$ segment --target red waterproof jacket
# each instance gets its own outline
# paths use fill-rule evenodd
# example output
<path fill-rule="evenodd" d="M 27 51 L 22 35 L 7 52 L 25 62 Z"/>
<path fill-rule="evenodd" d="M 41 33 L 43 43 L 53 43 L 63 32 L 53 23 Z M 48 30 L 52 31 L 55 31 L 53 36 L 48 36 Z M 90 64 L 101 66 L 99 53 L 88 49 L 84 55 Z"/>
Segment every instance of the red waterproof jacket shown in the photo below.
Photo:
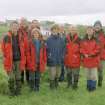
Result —
<path fill-rule="evenodd" d="M 103 32 L 101 32 L 97 35 L 97 39 L 98 39 L 100 44 L 101 50 L 100 56 L 102 60 L 105 60 L 105 37 Z"/>
<path fill-rule="evenodd" d="M 90 39 L 90 40 L 87 38 L 86 38 L 81 42 L 80 47 L 80 53 L 81 53 L 83 58 L 82 59 L 83 66 L 87 68 L 91 68 L 98 67 L 100 63 L 100 47 L 95 38 Z M 88 57 L 84 56 L 87 55 L 88 55 Z"/>
<path fill-rule="evenodd" d="M 20 27 L 19 30 L 18 34 L 19 32 L 19 37 L 24 40 L 24 43 L 25 47 L 24 45 L 25 49 L 26 63 L 25 68 L 28 69 L 29 69 L 29 62 L 30 64 L 29 58 L 30 60 L 29 55 L 29 49 L 30 51 L 29 44 L 29 39 L 27 30 L 22 27 Z"/>
<path fill-rule="evenodd" d="M 4 63 L 4 67 L 7 72 L 11 72 L 11 71 L 13 68 L 13 58 L 12 43 L 12 33 L 10 32 L 8 32 L 6 36 L 4 38 L 2 42 L 2 48 L 3 54 L 4 60 L 3 58 Z M 24 70 L 25 68 L 26 61 L 25 50 L 25 46 L 24 42 L 21 38 L 20 36 L 19 39 L 19 43 L 21 56 L 20 65 L 20 70 Z"/>
<path fill-rule="evenodd" d="M 30 43 L 30 53 L 28 57 L 30 62 L 28 64 L 29 70 L 34 72 L 35 71 L 37 70 L 36 55 L 35 46 L 33 42 L 32 41 L 31 39 L 29 45 Z M 45 70 L 47 60 L 46 53 L 46 47 L 42 41 L 41 43 L 40 54 L 40 55 L 39 59 L 40 57 L 39 63 L 39 68 L 40 72 L 44 72 Z"/>
<path fill-rule="evenodd" d="M 72 40 L 70 36 L 71 35 L 67 35 L 66 41 L 67 41 L 66 45 L 66 49 L 64 61 L 66 67 L 75 68 L 79 68 L 80 66 L 80 39 L 79 39 L 77 34 L 75 35 L 74 36 Z"/>

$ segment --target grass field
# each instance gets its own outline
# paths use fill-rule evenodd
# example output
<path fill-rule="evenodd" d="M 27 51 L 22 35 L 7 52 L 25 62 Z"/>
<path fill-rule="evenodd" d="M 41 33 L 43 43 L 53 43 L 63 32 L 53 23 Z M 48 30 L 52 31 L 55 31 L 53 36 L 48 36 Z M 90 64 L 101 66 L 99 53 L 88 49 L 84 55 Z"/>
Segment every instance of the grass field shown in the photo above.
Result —
<path fill-rule="evenodd" d="M 30 92 L 29 88 L 28 88 L 27 84 L 24 84 L 22 87 L 22 95 L 18 96 L 20 97 L 15 97 L 11 98 L 6 94 L 0 94 L 0 105 L 105 105 L 105 79 L 103 82 L 103 87 L 101 88 L 96 88 L 98 89 L 94 92 L 91 92 L 91 93 L 86 90 L 86 84 L 85 73 L 83 69 L 81 69 L 80 74 L 79 86 L 78 90 L 75 90 L 75 91 L 70 88 L 68 89 L 65 87 L 67 86 L 66 81 L 62 83 L 60 83 L 58 89 L 56 90 L 51 91 L 49 88 L 49 84 L 47 78 L 48 80 L 48 71 L 46 71 L 46 73 L 42 75 L 41 84 L 40 92 L 34 93 L 36 92 Z M 8 79 L 3 69 L 2 62 L 0 59 L 0 93 L 1 91 L 1 90 L 6 89 L 7 83 L 7 79 Z M 0 33 L 6 32 L 5 31 L 5 30 L 1 30 Z M 104 75 L 105 77 L 105 74 Z"/>
<path fill-rule="evenodd" d="M 79 86 L 78 90 L 75 90 L 75 91 L 70 88 L 68 89 L 65 87 L 67 86 L 66 82 L 60 83 L 59 88 L 56 90 L 51 91 L 49 88 L 49 85 L 46 79 L 45 80 L 47 72 L 43 75 L 43 77 L 41 81 L 41 85 L 40 92 L 34 93 L 36 92 L 30 92 L 29 88 L 28 88 L 27 84 L 23 85 L 22 90 L 22 95 L 18 97 L 11 98 L 6 94 L 0 94 L 0 105 L 105 105 L 105 80 L 103 84 L 104 84 L 102 88 L 96 88 L 98 89 L 94 92 L 90 93 L 86 90 L 86 84 L 85 77 L 83 69 L 81 69 L 80 77 Z M 2 71 L 3 69 L 1 68 L 0 70 Z"/>

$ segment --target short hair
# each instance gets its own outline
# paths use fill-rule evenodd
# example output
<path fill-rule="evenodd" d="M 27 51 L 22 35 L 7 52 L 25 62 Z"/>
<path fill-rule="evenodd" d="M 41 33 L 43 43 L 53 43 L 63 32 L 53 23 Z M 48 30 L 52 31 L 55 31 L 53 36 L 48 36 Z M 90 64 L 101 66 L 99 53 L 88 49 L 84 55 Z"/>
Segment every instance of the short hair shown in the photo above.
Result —
<path fill-rule="evenodd" d="M 31 21 L 33 22 L 35 21 L 38 22 L 40 21 L 34 19 L 34 20 Z"/>
<path fill-rule="evenodd" d="M 10 27 L 12 27 L 13 24 L 15 24 L 19 25 L 20 24 L 16 21 L 12 21 L 9 26 Z"/>
<path fill-rule="evenodd" d="M 12 21 L 10 24 L 10 26 L 14 24 L 18 24 L 18 22 L 16 21 Z"/>
<path fill-rule="evenodd" d="M 59 25 L 58 24 L 54 24 L 51 28 L 51 32 L 52 31 L 55 29 L 59 29 Z"/>
<path fill-rule="evenodd" d="M 87 26 L 86 30 L 87 29 L 93 29 L 94 31 L 94 27 L 92 26 Z"/>

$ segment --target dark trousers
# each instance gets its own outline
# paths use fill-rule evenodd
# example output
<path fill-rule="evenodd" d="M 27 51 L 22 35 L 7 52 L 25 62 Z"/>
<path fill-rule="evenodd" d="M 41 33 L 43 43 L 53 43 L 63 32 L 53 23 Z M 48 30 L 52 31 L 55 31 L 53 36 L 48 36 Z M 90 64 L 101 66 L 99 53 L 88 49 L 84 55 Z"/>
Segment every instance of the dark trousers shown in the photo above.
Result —
<path fill-rule="evenodd" d="M 30 89 L 35 91 L 39 91 L 40 85 L 40 71 L 38 70 L 34 72 L 32 71 L 29 72 L 29 80 L 30 82 L 29 81 L 30 87 Z"/>
<path fill-rule="evenodd" d="M 98 69 L 98 86 L 101 87 L 102 85 L 103 78 L 103 74 L 105 62 L 104 60 L 102 60 Z"/>
<path fill-rule="evenodd" d="M 68 87 L 72 86 L 75 90 L 78 86 L 79 76 L 80 68 L 67 68 L 67 75 Z"/>
<path fill-rule="evenodd" d="M 65 67 L 63 63 L 61 66 L 61 73 L 59 79 L 59 81 L 63 81 L 64 79 L 65 71 Z"/>
<path fill-rule="evenodd" d="M 21 74 L 19 66 L 20 65 L 20 61 L 15 61 L 14 64 L 12 71 L 9 73 L 8 72 L 9 81 L 8 82 L 10 93 L 12 96 L 17 95 L 19 95 L 21 92 Z"/>

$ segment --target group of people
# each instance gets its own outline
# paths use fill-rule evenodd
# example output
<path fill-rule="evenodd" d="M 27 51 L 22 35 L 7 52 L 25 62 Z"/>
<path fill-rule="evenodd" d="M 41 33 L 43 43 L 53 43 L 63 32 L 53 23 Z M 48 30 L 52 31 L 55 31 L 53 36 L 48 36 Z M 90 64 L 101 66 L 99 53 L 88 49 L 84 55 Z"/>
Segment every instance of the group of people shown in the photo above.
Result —
<path fill-rule="evenodd" d="M 59 25 L 55 24 L 51 27 L 51 35 L 45 40 L 42 35 L 40 27 L 40 23 L 36 20 L 32 21 L 28 27 L 26 20 L 22 18 L 19 22 L 19 23 L 15 21 L 11 23 L 10 28 L 6 35 L 4 37 L 2 43 L 3 58 L 4 64 L 4 69 L 5 69 L 7 73 L 9 78 L 8 82 L 8 86 L 10 91 L 10 95 L 12 96 L 16 96 L 21 94 L 21 87 L 23 82 L 24 84 L 24 73 L 26 76 L 26 80 L 29 86 L 31 91 L 39 91 L 40 89 L 40 82 L 41 74 L 46 70 L 46 66 L 50 67 L 49 68 L 49 86 L 51 90 L 56 89 L 59 85 L 59 81 L 63 81 L 65 72 L 66 72 L 67 80 L 67 88 L 73 87 L 71 88 L 76 89 L 78 88 L 79 75 L 80 71 L 80 65 L 81 67 L 82 65 L 86 72 L 87 84 L 87 90 L 89 91 L 93 91 L 96 89 L 97 81 L 98 79 L 98 86 L 102 88 L 103 72 L 104 67 L 103 63 L 105 59 L 105 36 L 103 31 L 101 22 L 100 21 L 96 21 L 94 25 L 95 26 L 88 26 L 85 33 L 84 38 L 81 39 L 78 34 L 78 30 L 77 30 L 76 26 L 70 25 L 68 28 L 68 32 L 65 32 L 64 27 Z"/>

